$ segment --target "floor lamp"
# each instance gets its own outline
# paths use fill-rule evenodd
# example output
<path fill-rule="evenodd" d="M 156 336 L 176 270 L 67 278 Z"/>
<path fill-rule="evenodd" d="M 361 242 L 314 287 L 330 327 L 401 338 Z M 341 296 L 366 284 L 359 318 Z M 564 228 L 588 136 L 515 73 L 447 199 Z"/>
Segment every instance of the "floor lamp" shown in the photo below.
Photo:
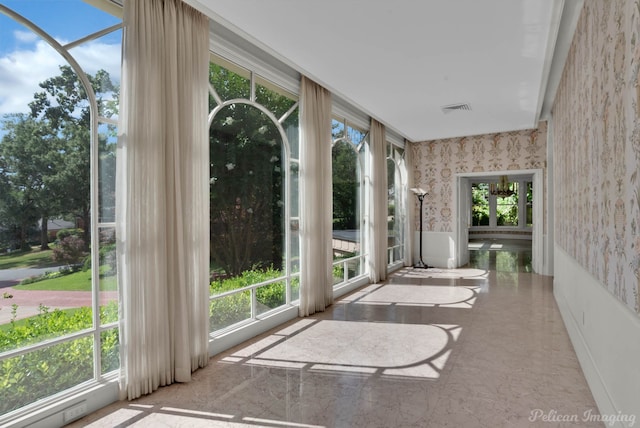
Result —
<path fill-rule="evenodd" d="M 427 192 L 421 188 L 411 188 L 411 190 L 417 197 L 420 203 L 419 216 L 420 214 L 420 228 L 419 251 L 419 260 L 414 266 L 414 268 L 428 268 L 432 267 L 424 263 L 423 258 L 422 251 L 423 245 L 422 247 L 423 235 L 423 218 L 422 214 L 423 208 L 423 202 L 424 198 L 427 194 Z"/>

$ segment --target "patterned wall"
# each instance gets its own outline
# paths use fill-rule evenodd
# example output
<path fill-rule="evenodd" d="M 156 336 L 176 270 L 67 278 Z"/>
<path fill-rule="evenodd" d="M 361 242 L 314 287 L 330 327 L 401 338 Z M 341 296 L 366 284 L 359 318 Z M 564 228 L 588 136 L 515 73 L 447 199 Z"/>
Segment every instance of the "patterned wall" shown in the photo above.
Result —
<path fill-rule="evenodd" d="M 638 287 L 640 273 L 640 109 L 640 2 L 636 0 L 590 0 L 584 4 L 554 106 L 554 173 L 556 181 L 555 200 L 555 241 L 602 283 L 621 301 L 640 315 L 640 297 Z"/>
<path fill-rule="evenodd" d="M 546 169 L 546 146 L 547 126 L 546 122 L 540 122 L 538 129 L 423 142 L 413 144 L 414 156 L 414 177 L 415 185 L 424 188 L 428 193 L 424 200 L 423 215 L 423 231 L 453 232 L 455 220 L 455 203 L 453 195 L 456 184 L 456 174 L 462 173 L 535 169 Z M 416 211 L 416 223 L 420 221 Z"/>

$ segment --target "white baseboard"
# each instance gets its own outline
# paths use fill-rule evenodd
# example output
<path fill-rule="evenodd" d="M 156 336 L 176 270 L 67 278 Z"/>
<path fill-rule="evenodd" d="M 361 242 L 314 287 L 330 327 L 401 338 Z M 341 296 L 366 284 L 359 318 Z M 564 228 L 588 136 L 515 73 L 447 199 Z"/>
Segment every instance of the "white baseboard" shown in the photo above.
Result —
<path fill-rule="evenodd" d="M 640 317 L 617 299 L 601 284 L 562 249 L 556 245 L 554 249 L 555 260 L 554 295 L 578 359 L 601 415 L 610 419 L 605 425 L 620 428 L 636 426 L 640 418 Z"/>

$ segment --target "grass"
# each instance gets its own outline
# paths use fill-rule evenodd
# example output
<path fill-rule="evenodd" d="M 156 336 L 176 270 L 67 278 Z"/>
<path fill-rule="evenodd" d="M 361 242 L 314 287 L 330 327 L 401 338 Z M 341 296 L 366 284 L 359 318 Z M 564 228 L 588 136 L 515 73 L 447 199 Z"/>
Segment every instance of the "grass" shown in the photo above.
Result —
<path fill-rule="evenodd" d="M 75 273 L 41 281 L 35 282 L 30 284 L 13 286 L 17 290 L 47 290 L 70 291 L 91 291 L 91 271 L 81 271 Z M 116 275 L 100 277 L 100 291 L 113 291 L 117 290 Z"/>
<path fill-rule="evenodd" d="M 28 251 L 14 252 L 0 255 L 0 270 L 6 269 L 23 268 L 39 268 L 56 267 L 59 263 L 52 261 L 52 250 L 40 250 L 39 245 Z M 12 288 L 19 290 L 40 290 L 79 291 L 91 291 L 91 271 L 81 272 L 71 274 L 23 285 L 17 285 Z M 117 291 L 116 276 L 105 276 L 100 279 L 100 291 Z M 107 266 L 101 267 L 101 273 L 105 273 Z"/>
<path fill-rule="evenodd" d="M 0 255 L 0 270 L 19 268 L 43 268 L 57 266 L 59 263 L 52 261 L 52 250 L 40 250 L 39 246 L 36 246 L 30 251 L 13 252 Z"/>

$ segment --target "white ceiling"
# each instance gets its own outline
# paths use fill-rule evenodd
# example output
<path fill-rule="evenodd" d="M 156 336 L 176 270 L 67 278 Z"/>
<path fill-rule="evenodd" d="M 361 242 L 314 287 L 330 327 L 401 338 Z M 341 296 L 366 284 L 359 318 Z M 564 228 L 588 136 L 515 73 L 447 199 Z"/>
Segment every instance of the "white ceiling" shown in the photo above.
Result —
<path fill-rule="evenodd" d="M 582 0 L 318 0 L 187 0 L 190 4 L 204 12 L 217 22 L 329 89 L 411 141 L 418 141 L 535 128 L 538 120 L 548 114 Z M 443 113 L 442 106 L 466 103 L 471 109 Z"/>

